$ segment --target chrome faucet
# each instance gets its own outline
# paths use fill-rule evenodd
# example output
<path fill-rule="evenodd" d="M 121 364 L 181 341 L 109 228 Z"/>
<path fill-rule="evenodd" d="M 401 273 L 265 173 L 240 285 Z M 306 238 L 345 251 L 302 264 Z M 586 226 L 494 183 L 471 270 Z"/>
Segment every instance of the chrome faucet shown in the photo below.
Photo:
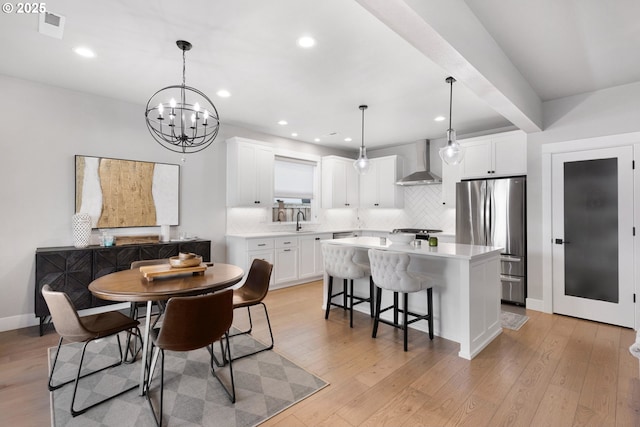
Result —
<path fill-rule="evenodd" d="M 299 221 L 300 220 L 300 216 L 302 213 L 302 218 L 304 222 L 306 219 L 304 213 L 300 210 L 299 210 L 296 216 L 296 231 L 300 231 L 302 228 Z"/>

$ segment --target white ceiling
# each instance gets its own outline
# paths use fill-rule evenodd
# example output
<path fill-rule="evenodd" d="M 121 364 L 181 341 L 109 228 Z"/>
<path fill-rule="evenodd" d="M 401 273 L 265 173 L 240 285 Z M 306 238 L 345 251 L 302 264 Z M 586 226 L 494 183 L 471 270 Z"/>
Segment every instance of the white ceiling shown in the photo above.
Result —
<path fill-rule="evenodd" d="M 448 116 L 449 88 L 444 79 L 451 74 L 459 80 L 453 87 L 453 127 L 461 134 L 484 131 L 513 124 L 529 132 L 541 129 L 541 102 L 640 80 L 640 2 L 636 0 L 446 0 L 190 0 L 186 1 L 98 0 L 48 0 L 47 10 L 66 17 L 63 40 L 38 34 L 38 15 L 0 14 L 0 73 L 79 91 L 125 100 L 140 105 L 140 120 L 144 121 L 144 107 L 149 97 L 161 87 L 181 83 L 182 59 L 175 40 L 189 40 L 195 47 L 187 53 L 186 82 L 208 94 L 218 109 L 222 122 L 285 137 L 297 131 L 299 140 L 309 142 L 318 137 L 327 146 L 357 149 L 360 143 L 361 121 L 360 103 L 370 105 L 365 114 L 365 143 L 369 148 L 401 144 L 425 138 L 443 138 L 448 122 L 434 122 L 436 115 Z M 311 34 L 318 44 L 307 51 L 296 46 L 297 37 Z M 71 50 L 82 44 L 98 53 L 95 59 L 80 58 Z M 230 98 L 218 98 L 216 91 L 223 88 L 231 92 Z M 281 119 L 289 121 L 287 127 L 276 124 Z"/>

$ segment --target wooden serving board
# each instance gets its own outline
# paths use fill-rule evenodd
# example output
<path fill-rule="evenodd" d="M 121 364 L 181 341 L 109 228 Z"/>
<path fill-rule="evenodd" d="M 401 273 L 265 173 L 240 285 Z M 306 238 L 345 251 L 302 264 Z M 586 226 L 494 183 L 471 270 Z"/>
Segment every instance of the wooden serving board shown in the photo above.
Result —
<path fill-rule="evenodd" d="M 132 236 L 114 236 L 115 240 L 115 245 L 118 246 L 134 244 L 155 244 L 159 243 L 159 235 L 134 235 Z"/>
<path fill-rule="evenodd" d="M 207 268 L 207 266 L 203 264 L 193 267 L 175 268 L 168 264 L 162 264 L 158 265 L 143 266 L 139 268 L 145 278 L 149 281 L 153 281 L 157 277 L 164 277 L 181 274 L 188 273 L 203 275 Z"/>

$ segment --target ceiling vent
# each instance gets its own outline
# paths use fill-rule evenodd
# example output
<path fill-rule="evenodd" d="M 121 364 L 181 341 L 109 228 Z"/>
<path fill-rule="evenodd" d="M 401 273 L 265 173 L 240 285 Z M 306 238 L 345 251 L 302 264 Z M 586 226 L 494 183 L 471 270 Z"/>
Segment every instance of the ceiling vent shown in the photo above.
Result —
<path fill-rule="evenodd" d="M 56 14 L 49 12 L 39 13 L 39 22 L 38 31 L 42 34 L 51 37 L 59 39 L 63 39 L 63 33 L 65 21 L 65 17 L 61 15 Z"/>

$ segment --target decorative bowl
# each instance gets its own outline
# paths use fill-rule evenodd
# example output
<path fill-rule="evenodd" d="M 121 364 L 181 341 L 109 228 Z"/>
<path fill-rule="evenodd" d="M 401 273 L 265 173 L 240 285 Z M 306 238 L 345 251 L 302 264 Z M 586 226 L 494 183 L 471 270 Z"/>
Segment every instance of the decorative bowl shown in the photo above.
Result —
<path fill-rule="evenodd" d="M 202 256 L 195 256 L 187 259 L 182 259 L 178 256 L 174 256 L 169 258 L 169 262 L 172 268 L 182 268 L 199 266 L 202 262 Z"/>
<path fill-rule="evenodd" d="M 415 234 L 407 233 L 389 233 L 388 238 L 391 242 L 392 244 L 401 245 L 407 245 L 415 239 Z"/>
<path fill-rule="evenodd" d="M 192 253 L 184 253 L 180 252 L 178 256 L 178 257 L 180 260 L 184 260 L 191 259 L 196 257 L 196 254 Z"/>

